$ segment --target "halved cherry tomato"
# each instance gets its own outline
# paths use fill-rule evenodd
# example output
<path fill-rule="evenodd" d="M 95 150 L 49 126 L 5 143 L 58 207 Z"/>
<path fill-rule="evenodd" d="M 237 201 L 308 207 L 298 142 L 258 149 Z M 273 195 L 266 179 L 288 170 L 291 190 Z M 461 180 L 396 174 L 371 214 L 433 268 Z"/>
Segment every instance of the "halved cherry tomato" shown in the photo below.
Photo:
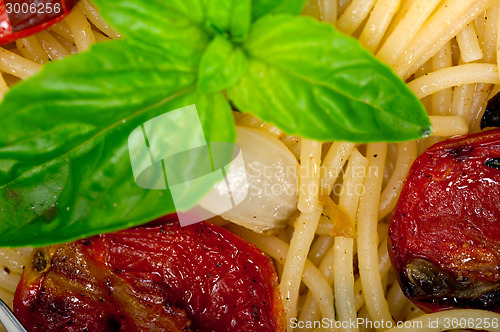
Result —
<path fill-rule="evenodd" d="M 34 250 L 30 267 L 26 267 L 15 295 L 14 306 L 15 313 L 29 331 L 218 331 L 284 331 L 284 313 L 275 270 L 271 260 L 253 245 L 220 227 L 204 223 L 197 224 L 182 228 L 177 222 L 167 222 L 163 219 L 154 224 L 90 238 L 63 245 Z"/>
<path fill-rule="evenodd" d="M 41 31 L 56 23 L 64 18 L 76 4 L 79 0 L 26 0 L 22 1 L 16 0 L 0 0 L 0 44 L 8 43 L 20 38 L 26 37 L 33 34 Z"/>
<path fill-rule="evenodd" d="M 411 169 L 394 212 L 389 231 L 390 241 L 389 248 L 393 265 L 404 292 L 417 305 L 427 311 L 435 311 L 452 308 L 478 308 L 500 312 L 500 130 L 493 130 L 468 136 L 451 139 L 432 146 L 416 160 Z"/>

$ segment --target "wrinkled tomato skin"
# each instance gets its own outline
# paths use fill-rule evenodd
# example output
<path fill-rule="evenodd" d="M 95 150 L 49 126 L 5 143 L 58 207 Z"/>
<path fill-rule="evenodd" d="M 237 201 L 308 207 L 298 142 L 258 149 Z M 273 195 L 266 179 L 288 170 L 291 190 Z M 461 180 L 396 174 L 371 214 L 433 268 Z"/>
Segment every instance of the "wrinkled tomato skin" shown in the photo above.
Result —
<path fill-rule="evenodd" d="M 45 1 L 36 0 L 14 1 L 10 0 L 9 2 L 13 3 L 17 2 L 30 4 L 32 3 L 41 4 L 52 3 L 50 4 L 58 3 L 61 5 L 61 9 L 60 13 L 44 13 L 41 8 L 46 8 L 44 7 L 40 7 L 40 13 L 33 14 L 31 13 L 17 13 L 14 22 L 11 19 L 7 13 L 5 0 L 0 0 L 0 45 L 9 43 L 21 38 L 27 37 L 46 29 L 52 25 L 62 20 L 70 12 L 73 7 L 77 4 L 78 0 L 43 0 Z"/>
<path fill-rule="evenodd" d="M 500 312 L 500 169 L 495 165 L 500 159 L 500 130 L 493 130 L 468 136 L 455 138 L 433 145 L 417 159 L 411 168 L 393 215 L 389 231 L 389 251 L 392 263 L 398 279 L 406 296 L 423 309 L 428 312 L 454 308 L 478 308 Z"/>
<path fill-rule="evenodd" d="M 145 226 L 98 236 L 63 245 L 34 250 L 32 265 L 26 268 L 15 294 L 14 309 L 16 315 L 29 331 L 217 331 L 284 331 L 284 312 L 278 286 L 278 279 L 271 260 L 253 245 L 220 227 L 205 222 L 181 228 L 177 222 L 166 222 L 162 221 Z"/>

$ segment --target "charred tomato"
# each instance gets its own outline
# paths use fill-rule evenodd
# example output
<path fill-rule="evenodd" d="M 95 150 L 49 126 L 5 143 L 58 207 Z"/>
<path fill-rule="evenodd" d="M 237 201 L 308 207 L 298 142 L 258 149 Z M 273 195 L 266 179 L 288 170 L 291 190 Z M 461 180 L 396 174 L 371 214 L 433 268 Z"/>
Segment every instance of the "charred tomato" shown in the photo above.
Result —
<path fill-rule="evenodd" d="M 253 245 L 220 227 L 204 223 L 181 228 L 177 222 L 165 222 L 161 220 L 154 224 L 81 240 L 75 242 L 34 250 L 31 265 L 26 268 L 15 294 L 14 311 L 29 331 L 218 331 L 284 331 L 284 313 L 278 286 L 278 280 L 271 260 Z"/>
<path fill-rule="evenodd" d="M 478 308 L 500 312 L 500 130 L 493 130 L 468 136 L 450 139 L 432 146 L 416 160 L 411 168 L 393 215 L 389 231 L 389 250 L 394 269 L 405 295 L 425 311 L 435 311 L 453 308 Z"/>
<path fill-rule="evenodd" d="M 77 0 L 26 0 L 22 1 L 16 0 L 0 0 L 0 44 L 5 44 L 13 41 L 19 38 L 23 38 L 43 30 L 63 19 L 79 1 Z"/>

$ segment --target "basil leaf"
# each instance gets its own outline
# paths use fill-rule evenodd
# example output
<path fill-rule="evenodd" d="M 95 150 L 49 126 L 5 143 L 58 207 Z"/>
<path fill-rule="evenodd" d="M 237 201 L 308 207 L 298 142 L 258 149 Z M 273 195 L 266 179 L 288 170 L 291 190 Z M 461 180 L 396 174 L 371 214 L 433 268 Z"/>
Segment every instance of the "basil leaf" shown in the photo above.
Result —
<path fill-rule="evenodd" d="M 93 1 L 98 7 L 100 13 L 107 22 L 121 33 L 142 45 L 148 45 L 152 51 L 156 50 L 160 52 L 159 48 L 167 51 L 170 56 L 175 57 L 179 60 L 183 59 L 190 60 L 202 54 L 209 41 L 204 25 L 206 17 L 206 8 L 204 0 L 175 0 L 171 1 L 155 0 L 142 1 L 126 0 L 97 0 Z"/>
<path fill-rule="evenodd" d="M 185 89 L 193 86 L 196 80 L 197 67 L 186 67 L 177 63 L 177 59 L 168 58 L 156 53 L 151 53 L 126 39 L 94 45 L 91 50 L 47 65 L 35 76 L 14 86 L 5 97 L 0 107 L 0 115 L 5 125 L 12 123 L 0 138 L 0 144 L 12 145 L 16 142 L 51 130 L 58 119 L 65 118 L 74 123 L 84 123 L 99 130 L 114 123 L 118 115 L 124 119 L 130 109 L 140 109 L 154 104 Z"/>
<path fill-rule="evenodd" d="M 285 0 L 280 3 L 277 7 L 273 9 L 272 13 L 275 14 L 289 13 L 290 14 L 296 15 L 300 14 L 303 10 L 307 2 L 307 0 Z"/>
<path fill-rule="evenodd" d="M 307 1 L 308 0 L 252 0 L 252 19 L 255 20 L 267 14 L 272 13 L 274 14 L 285 13 L 295 14 L 296 15 L 301 13 Z"/>
<path fill-rule="evenodd" d="M 215 183 L 223 180 L 218 168 L 228 165 L 232 160 L 234 144 L 229 144 L 235 140 L 235 128 L 230 105 L 222 93 L 197 95 L 196 106 L 203 124 L 212 124 L 213 127 L 208 130 L 213 133 L 220 133 L 211 136 L 208 144 L 195 146 L 191 143 L 191 148 L 186 148 L 186 129 L 183 135 L 177 135 L 177 145 L 168 129 L 176 129 L 172 127 L 178 126 L 178 121 L 163 125 L 164 135 L 157 135 L 155 145 L 161 144 L 162 151 L 179 151 L 179 146 L 183 147 L 181 153 L 174 153 L 163 159 L 166 177 L 175 202 L 176 211 L 185 211 L 193 207 L 194 203 L 202 199 L 210 190 Z M 196 136 L 196 130 L 192 130 L 187 136 Z M 173 149 L 166 150 L 169 145 Z M 222 146 L 217 142 L 223 142 Z"/>
<path fill-rule="evenodd" d="M 63 242 L 87 236 L 137 225 L 175 211 L 169 191 L 144 190 L 136 184 L 132 174 L 127 140 L 132 131 L 145 122 L 168 111 L 199 102 L 198 110 L 207 141 L 216 140 L 234 143 L 234 126 L 228 104 L 222 95 L 199 96 L 195 88 L 197 67 L 189 68 L 178 65 L 178 61 L 167 54 L 161 56 L 125 39 L 96 45 L 89 51 L 45 66 L 40 73 L 12 88 L 0 105 L 3 133 L 0 139 L 0 217 L 3 221 L 0 225 L 0 246 L 37 246 Z M 192 204 L 209 191 L 210 187 L 194 188 Z M 231 128 L 226 131 L 213 127 L 215 117 Z M 183 134 L 180 139 L 186 140 L 190 137 Z"/>
<path fill-rule="evenodd" d="M 0 245 L 5 246 L 39 246 L 60 243 L 83 237 L 136 225 L 148 221 L 153 216 L 174 211 L 174 206 L 168 192 L 147 191 L 135 185 L 130 169 L 130 161 L 126 145 L 127 141 L 125 136 L 131 132 L 132 126 L 126 124 L 121 128 L 109 132 L 105 135 L 94 135 L 73 148 L 51 159 L 41 158 L 34 159 L 32 163 L 24 162 L 18 166 L 27 169 L 9 181 L 0 185 L 0 217 L 6 221 L 1 224 Z M 156 211 L 149 209 L 150 206 L 161 206 L 164 211 L 160 214 Z M 59 130 L 62 135 L 53 137 L 64 141 L 63 130 Z M 26 155 L 18 154 L 20 159 L 27 159 Z"/>
<path fill-rule="evenodd" d="M 205 133 L 209 133 L 207 140 L 211 142 L 228 142 L 232 143 L 236 141 L 236 130 L 233 116 L 232 114 L 230 105 L 225 96 L 221 93 L 212 93 L 208 94 L 197 94 L 196 105 L 200 118 Z"/>
<path fill-rule="evenodd" d="M 94 0 L 93 2 L 98 8 L 101 15 L 111 24 L 122 32 L 128 34 L 127 32 L 134 34 L 144 33 L 148 35 L 157 33 L 161 35 L 161 31 L 165 31 L 165 26 L 173 22 L 184 23 L 188 21 L 196 25 L 202 25 L 206 17 L 206 0 L 171 0 L 167 1 L 159 0 L 140 1 L 128 0 Z M 137 22 L 139 18 L 143 22 Z M 147 27 L 151 27 L 150 31 Z"/>
<path fill-rule="evenodd" d="M 269 13 L 274 9 L 278 7 L 281 3 L 285 1 L 286 0 L 252 0 L 252 20 L 255 20 Z"/>
<path fill-rule="evenodd" d="M 241 48 L 235 46 L 222 36 L 216 36 L 207 48 L 201 59 L 199 73 L 198 89 L 204 93 L 216 92 L 224 90 L 234 84 L 243 74 L 247 68 L 247 59 Z"/>
<path fill-rule="evenodd" d="M 209 29 L 217 34 L 227 37 L 234 41 L 242 41 L 247 37 L 251 21 L 251 4 L 250 0 L 234 0 L 230 1 L 226 0 L 210 0 L 207 11 L 207 20 L 206 24 Z"/>
<path fill-rule="evenodd" d="M 320 23 L 311 18 L 278 15 L 264 17 L 255 23 L 243 47 L 249 58 L 249 69 L 236 85 L 227 90 L 228 96 L 240 110 L 250 112 L 264 121 L 272 122 L 289 134 L 296 134 L 319 140 L 345 140 L 357 142 L 390 141 L 401 141 L 419 138 L 430 132 L 430 121 L 421 103 L 400 78 L 395 75 L 391 69 L 377 60 L 355 40 L 336 31 L 331 25 Z"/>

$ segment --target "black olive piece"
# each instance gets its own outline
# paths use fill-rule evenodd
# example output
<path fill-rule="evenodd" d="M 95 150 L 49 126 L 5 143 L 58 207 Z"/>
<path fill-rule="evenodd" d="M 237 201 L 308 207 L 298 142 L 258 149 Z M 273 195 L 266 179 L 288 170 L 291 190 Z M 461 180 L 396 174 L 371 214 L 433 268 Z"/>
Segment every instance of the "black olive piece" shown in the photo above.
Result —
<path fill-rule="evenodd" d="M 488 101 L 485 111 L 480 124 L 481 129 L 488 127 L 500 127 L 500 93 L 498 93 Z"/>

